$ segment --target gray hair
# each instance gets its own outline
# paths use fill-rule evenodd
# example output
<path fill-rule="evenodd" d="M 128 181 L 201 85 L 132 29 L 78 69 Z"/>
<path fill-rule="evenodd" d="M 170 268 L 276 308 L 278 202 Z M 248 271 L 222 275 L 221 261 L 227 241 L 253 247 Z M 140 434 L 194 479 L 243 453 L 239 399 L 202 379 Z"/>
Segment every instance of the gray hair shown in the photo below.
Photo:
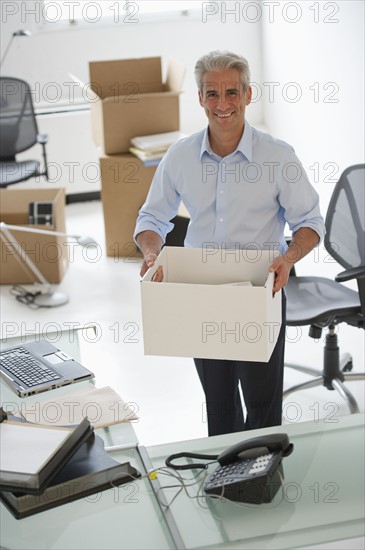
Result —
<path fill-rule="evenodd" d="M 250 69 L 247 60 L 243 57 L 229 51 L 223 51 L 215 50 L 203 56 L 196 62 L 194 74 L 200 92 L 202 92 L 202 85 L 203 77 L 206 72 L 219 71 L 226 69 L 237 69 L 239 72 L 243 90 L 246 91 L 250 82 Z"/>

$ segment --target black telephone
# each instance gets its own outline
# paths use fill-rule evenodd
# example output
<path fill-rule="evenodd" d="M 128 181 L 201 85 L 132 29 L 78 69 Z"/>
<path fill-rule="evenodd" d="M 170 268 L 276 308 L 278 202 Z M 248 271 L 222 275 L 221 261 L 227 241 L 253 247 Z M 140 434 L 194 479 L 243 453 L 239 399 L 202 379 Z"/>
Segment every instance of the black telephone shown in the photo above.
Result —
<path fill-rule="evenodd" d="M 282 458 L 290 455 L 294 447 L 289 441 L 287 434 L 277 433 L 248 440 L 238 443 L 220 454 L 217 458 L 220 465 L 208 478 L 204 485 L 204 490 L 208 495 L 221 497 L 235 501 L 258 504 L 271 502 L 281 485 L 284 478 L 282 464 Z"/>

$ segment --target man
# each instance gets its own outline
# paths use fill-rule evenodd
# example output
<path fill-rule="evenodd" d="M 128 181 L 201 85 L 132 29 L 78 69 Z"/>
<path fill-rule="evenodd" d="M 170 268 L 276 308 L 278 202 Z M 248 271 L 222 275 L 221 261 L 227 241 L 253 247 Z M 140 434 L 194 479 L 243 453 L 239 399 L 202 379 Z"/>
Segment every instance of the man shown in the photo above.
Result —
<path fill-rule="evenodd" d="M 291 146 L 251 127 L 245 119 L 245 111 L 251 100 L 250 73 L 247 61 L 235 53 L 215 51 L 198 59 L 195 69 L 199 101 L 208 119 L 208 128 L 178 142 L 170 148 L 158 167 L 147 199 L 140 211 L 135 232 L 135 239 L 144 257 L 141 276 L 152 266 L 164 243 L 166 235 L 174 227 L 169 221 L 176 215 L 181 199 L 191 215 L 184 246 L 199 248 L 213 243 L 227 249 L 258 247 L 264 249 L 276 247 L 280 252 L 268 270 L 275 272 L 274 293 L 285 287 L 293 264 L 305 256 L 318 244 L 324 233 L 324 223 L 319 211 L 318 198 Z M 206 398 L 209 435 L 214 435 L 281 424 L 285 330 L 285 296 L 283 292 L 283 322 L 276 346 L 269 363 L 199 359 L 194 359 Z M 283 235 L 286 222 L 294 235 L 288 249 Z M 240 383 L 247 412 L 244 419 L 239 389 Z M 161 266 L 154 279 L 161 282 L 163 275 Z"/>

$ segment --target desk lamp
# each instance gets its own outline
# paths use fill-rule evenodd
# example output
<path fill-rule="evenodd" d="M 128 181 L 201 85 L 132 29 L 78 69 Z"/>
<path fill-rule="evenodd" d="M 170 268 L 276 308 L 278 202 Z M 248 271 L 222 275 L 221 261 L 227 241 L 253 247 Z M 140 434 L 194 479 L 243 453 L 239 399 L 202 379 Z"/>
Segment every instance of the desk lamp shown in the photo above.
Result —
<path fill-rule="evenodd" d="M 0 67 L 1 66 L 2 66 L 7 55 L 11 45 L 14 38 L 20 36 L 26 36 L 28 37 L 32 35 L 31 31 L 27 30 L 18 30 L 13 33 L 6 49 L 1 59 Z"/>
<path fill-rule="evenodd" d="M 54 291 L 52 285 L 47 280 L 22 247 L 10 231 L 19 231 L 47 235 L 67 237 L 74 240 L 83 247 L 97 247 L 98 243 L 92 238 L 87 236 L 71 235 L 61 232 L 28 227 L 23 226 L 10 225 L 0 221 L 0 237 L 6 244 L 11 243 L 16 251 L 15 257 L 21 265 L 25 263 L 36 277 L 43 287 L 40 294 L 31 294 L 32 298 L 30 303 L 37 307 L 54 307 L 66 304 L 69 300 L 68 296 L 63 293 Z"/>

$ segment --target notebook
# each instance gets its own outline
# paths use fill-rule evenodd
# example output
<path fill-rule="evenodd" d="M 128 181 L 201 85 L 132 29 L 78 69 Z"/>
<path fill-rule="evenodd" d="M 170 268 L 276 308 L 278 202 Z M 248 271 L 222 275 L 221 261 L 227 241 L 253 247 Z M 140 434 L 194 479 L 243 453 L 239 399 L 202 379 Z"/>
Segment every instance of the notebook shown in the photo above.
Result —
<path fill-rule="evenodd" d="M 94 432 L 88 420 L 84 418 L 81 423 L 73 427 L 51 427 L 16 421 L 4 420 L 0 425 L 0 441 L 1 445 L 0 462 L 0 484 L 1 490 L 19 490 L 25 493 L 40 494 L 47 486 L 50 481 L 70 459 L 86 439 Z"/>
<path fill-rule="evenodd" d="M 0 376 L 15 393 L 21 397 L 25 397 L 73 383 L 82 381 L 93 378 L 94 374 L 54 345 L 43 339 L 26 343 L 0 350 Z"/>

